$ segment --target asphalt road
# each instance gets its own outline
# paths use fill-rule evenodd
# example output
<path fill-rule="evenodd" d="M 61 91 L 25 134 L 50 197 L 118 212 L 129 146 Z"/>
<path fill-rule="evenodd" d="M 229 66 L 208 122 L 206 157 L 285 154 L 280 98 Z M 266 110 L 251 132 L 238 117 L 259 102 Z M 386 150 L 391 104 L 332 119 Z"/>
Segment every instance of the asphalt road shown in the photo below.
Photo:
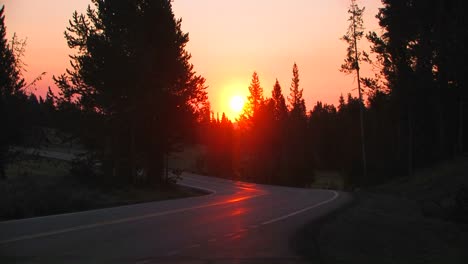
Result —
<path fill-rule="evenodd" d="M 238 182 L 190 174 L 184 174 L 180 184 L 205 189 L 213 193 L 203 196 L 148 203 L 75 213 L 10 221 L 0 222 L 0 263 L 180 263 L 302 263 L 301 257 L 296 256 L 291 248 L 290 239 L 301 226 L 314 219 L 329 213 L 339 207 L 350 199 L 348 194 L 331 191 L 281 187 Z"/>

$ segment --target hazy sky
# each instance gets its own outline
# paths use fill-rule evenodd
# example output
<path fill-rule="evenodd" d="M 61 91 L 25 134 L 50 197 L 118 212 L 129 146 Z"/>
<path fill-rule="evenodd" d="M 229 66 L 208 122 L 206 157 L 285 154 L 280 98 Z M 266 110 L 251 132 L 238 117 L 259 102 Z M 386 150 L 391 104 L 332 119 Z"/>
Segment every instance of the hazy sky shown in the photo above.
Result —
<path fill-rule="evenodd" d="M 346 53 L 346 44 L 339 39 L 347 29 L 349 0 L 209 0 L 174 0 L 173 7 L 176 17 L 183 17 L 182 28 L 191 35 L 188 49 L 192 54 L 192 61 L 196 71 L 207 79 L 209 97 L 214 111 L 225 112 L 230 116 L 229 100 L 235 95 L 247 95 L 252 72 L 257 71 L 266 96 L 270 96 L 272 87 L 277 77 L 282 87 L 284 95 L 288 95 L 292 76 L 292 66 L 295 61 L 298 65 L 302 87 L 308 110 L 319 100 L 330 103 L 336 103 L 340 94 L 356 93 L 354 77 L 345 75 L 338 71 Z M 83 12 L 91 0 L 76 0 L 72 1 L 56 0 L 0 0 L 0 5 L 5 4 L 7 34 L 10 38 L 14 32 L 21 38 L 27 38 L 26 54 L 24 61 L 27 65 L 25 76 L 29 81 L 42 72 L 48 73 L 38 85 L 37 93 L 43 95 L 45 90 L 49 85 L 53 87 L 52 75 L 58 75 L 64 72 L 69 60 L 68 55 L 73 52 L 67 47 L 63 34 L 73 11 Z M 366 7 L 365 18 L 366 30 L 379 30 L 375 16 L 381 4 L 379 0 L 359 0 L 359 4 Z M 367 48 L 367 44 L 363 43 L 362 47 Z"/>

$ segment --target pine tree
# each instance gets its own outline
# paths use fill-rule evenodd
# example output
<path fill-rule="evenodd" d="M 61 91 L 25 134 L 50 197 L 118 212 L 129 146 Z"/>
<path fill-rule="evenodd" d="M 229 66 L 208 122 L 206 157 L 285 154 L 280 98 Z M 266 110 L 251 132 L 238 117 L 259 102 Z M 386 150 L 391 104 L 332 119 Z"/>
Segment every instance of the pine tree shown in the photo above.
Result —
<path fill-rule="evenodd" d="M 339 99 L 338 111 L 340 112 L 344 111 L 344 110 L 346 106 L 346 102 L 345 102 L 343 94 L 341 94 L 339 98 Z"/>
<path fill-rule="evenodd" d="M 5 8 L 3 5 L 0 9 L 0 121 L 1 125 L 0 134 L 0 180 L 6 178 L 5 171 L 4 171 L 10 145 L 18 139 L 19 132 L 24 116 L 21 116 L 22 109 L 19 103 L 26 98 L 23 90 L 25 83 L 21 75 L 21 67 L 19 55 L 15 53 L 15 44 L 17 44 L 15 36 L 9 45 L 6 35 L 5 15 L 4 14 Z"/>
<path fill-rule="evenodd" d="M 368 58 L 367 53 L 359 51 L 358 46 L 358 42 L 360 41 L 364 34 L 363 18 L 362 18 L 365 8 L 360 9 L 355 0 L 351 0 L 351 4 L 348 12 L 350 16 L 348 20 L 350 22 L 347 33 L 341 38 L 348 44 L 347 53 L 347 57 L 345 58 L 345 62 L 341 67 L 342 71 L 349 74 L 355 72 L 358 86 L 358 90 L 360 105 L 360 126 L 362 163 L 364 179 L 367 179 L 367 165 L 365 141 L 364 120 L 364 106 L 361 86 L 360 67 L 360 62 Z"/>
<path fill-rule="evenodd" d="M 19 59 L 15 54 L 14 48 L 15 40 L 13 39 L 10 46 L 6 37 L 5 14 L 4 16 L 5 7 L 3 5 L 0 9 L 0 98 L 5 101 L 7 97 L 12 96 L 16 94 L 22 93 L 22 89 L 25 84 L 24 80 L 21 75 L 21 67 Z"/>
<path fill-rule="evenodd" d="M 250 84 L 248 88 L 249 92 L 249 96 L 247 98 L 247 104 L 245 110 L 244 108 L 243 118 L 246 119 L 250 119 L 254 117 L 257 112 L 258 112 L 264 101 L 263 94 L 263 89 L 261 86 L 258 74 L 254 71 L 252 75 L 252 79 Z"/>
<path fill-rule="evenodd" d="M 279 121 L 284 119 L 286 115 L 288 110 L 285 101 L 284 95 L 282 94 L 282 90 L 280 85 L 278 81 L 278 79 L 277 78 L 272 91 L 272 99 L 274 111 L 274 117 L 276 121 Z"/>
<path fill-rule="evenodd" d="M 287 184 L 290 185 L 303 186 L 309 179 L 308 165 L 306 161 L 307 151 L 307 147 L 304 141 L 306 134 L 307 123 L 305 101 L 303 98 L 303 89 L 300 88 L 299 83 L 299 73 L 297 64 L 294 62 L 293 69 L 293 76 L 290 89 L 290 94 L 288 98 L 289 104 L 289 117 L 286 124 L 287 130 L 287 137 L 285 142 L 286 154 L 286 163 L 289 170 L 290 178 L 286 180 Z"/>
<path fill-rule="evenodd" d="M 184 49 L 189 40 L 188 33 L 181 32 L 181 19 L 175 19 L 170 0 L 144 1 L 113 1 L 95 0 L 93 8 L 89 5 L 86 14 L 74 13 L 65 35 L 70 48 L 77 50 L 77 55 L 71 56 L 72 69 L 67 70 L 67 74 L 54 78 L 60 89 L 64 101 L 69 104 L 75 104 L 82 114 L 86 115 L 85 120 L 90 129 L 96 129 L 91 120 L 101 120 L 99 130 L 89 134 L 98 136 L 92 139 L 95 150 L 106 163 L 106 171 L 108 175 L 116 174 L 118 179 L 135 175 L 136 167 L 140 166 L 145 168 L 150 181 L 163 181 L 161 177 L 164 166 L 164 157 L 171 151 L 173 146 L 185 137 L 186 133 L 195 130 L 189 128 L 206 107 L 207 97 L 204 78 L 196 74 L 190 61 L 191 55 Z"/>
<path fill-rule="evenodd" d="M 290 90 L 290 96 L 288 97 L 289 103 L 289 109 L 292 114 L 297 116 L 304 117 L 306 116 L 306 112 L 305 101 L 303 98 L 303 91 L 304 90 L 299 87 L 299 80 L 300 82 L 298 68 L 296 63 L 294 63 L 293 68 L 293 76 L 291 85 Z"/>

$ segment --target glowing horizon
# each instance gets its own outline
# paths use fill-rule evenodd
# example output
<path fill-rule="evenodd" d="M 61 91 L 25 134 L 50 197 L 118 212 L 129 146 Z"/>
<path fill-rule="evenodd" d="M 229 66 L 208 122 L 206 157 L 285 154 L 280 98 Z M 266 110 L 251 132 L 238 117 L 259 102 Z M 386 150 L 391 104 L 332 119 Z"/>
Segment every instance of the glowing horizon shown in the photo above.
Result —
<path fill-rule="evenodd" d="M 182 30 L 191 34 L 187 49 L 192 55 L 192 61 L 196 71 L 207 79 L 209 98 L 213 112 L 224 113 L 232 120 L 239 115 L 231 110 L 230 101 L 233 96 L 247 96 L 248 88 L 253 71 L 258 72 L 265 97 L 271 97 L 271 90 L 277 77 L 281 85 L 284 96 L 288 97 L 292 74 L 292 66 L 295 61 L 299 67 L 300 85 L 304 90 L 307 109 L 311 109 L 317 100 L 336 104 L 340 94 L 356 93 L 354 77 L 338 72 L 346 53 L 346 44 L 340 40 L 347 27 L 349 0 L 314 1 L 306 0 L 297 0 L 293 2 L 266 0 L 251 1 L 247 0 L 229 1 L 207 0 L 174 0 L 173 5 L 174 16 L 182 18 Z M 4 0 L 7 31 L 8 39 L 15 33 L 21 38 L 27 38 L 26 54 L 23 60 L 27 65 L 25 75 L 27 81 L 31 81 L 43 71 L 48 73 L 38 84 L 37 90 L 30 90 L 44 97 L 48 86 L 55 90 L 52 75 L 61 75 L 69 65 L 69 56 L 73 51 L 67 47 L 63 34 L 73 12 L 83 13 L 91 0 L 62 1 L 58 0 L 30 1 L 25 0 Z M 358 5 L 366 7 L 364 19 L 366 30 L 379 31 L 375 16 L 381 4 L 379 0 L 360 0 Z M 369 45 L 364 42 L 360 45 L 366 49 Z M 367 75 L 373 75 L 368 68 Z"/>

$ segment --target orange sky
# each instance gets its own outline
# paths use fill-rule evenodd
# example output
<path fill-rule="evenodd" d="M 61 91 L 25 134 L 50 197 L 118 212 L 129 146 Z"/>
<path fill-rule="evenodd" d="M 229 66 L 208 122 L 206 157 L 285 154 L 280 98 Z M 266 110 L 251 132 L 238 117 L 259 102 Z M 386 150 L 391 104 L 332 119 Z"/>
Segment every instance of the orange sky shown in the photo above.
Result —
<path fill-rule="evenodd" d="M 175 15 L 183 18 L 183 31 L 191 33 L 188 49 L 192 54 L 192 62 L 195 66 L 195 70 L 207 79 L 209 98 L 215 112 L 225 112 L 232 119 L 235 114 L 230 111 L 229 102 L 234 95 L 247 95 L 252 72 L 257 70 L 266 95 L 270 96 L 272 87 L 277 77 L 282 87 L 284 94 L 288 95 L 292 74 L 292 66 L 294 62 L 298 64 L 301 82 L 308 110 L 319 100 L 330 103 L 336 103 L 340 94 L 355 93 L 355 82 L 353 77 L 344 75 L 339 70 L 346 52 L 346 45 L 339 38 L 346 32 L 349 0 L 293 0 L 289 1 L 271 0 L 174 0 L 173 7 Z M 70 51 L 67 46 L 63 34 L 73 11 L 83 12 L 90 1 L 86 0 L 65 1 L 61 0 L 1 0 L 0 5 L 5 4 L 7 34 L 10 38 L 14 31 L 21 38 L 27 38 L 26 54 L 24 61 L 27 65 L 26 79 L 31 80 L 45 70 L 47 74 L 39 84 L 36 93 L 43 95 L 48 86 L 55 87 L 51 76 L 63 73 L 68 65 Z M 360 0 L 359 4 L 366 7 L 365 20 L 366 30 L 379 30 L 375 17 L 381 0 Z M 363 43 L 362 47 L 367 48 L 367 44 Z"/>

